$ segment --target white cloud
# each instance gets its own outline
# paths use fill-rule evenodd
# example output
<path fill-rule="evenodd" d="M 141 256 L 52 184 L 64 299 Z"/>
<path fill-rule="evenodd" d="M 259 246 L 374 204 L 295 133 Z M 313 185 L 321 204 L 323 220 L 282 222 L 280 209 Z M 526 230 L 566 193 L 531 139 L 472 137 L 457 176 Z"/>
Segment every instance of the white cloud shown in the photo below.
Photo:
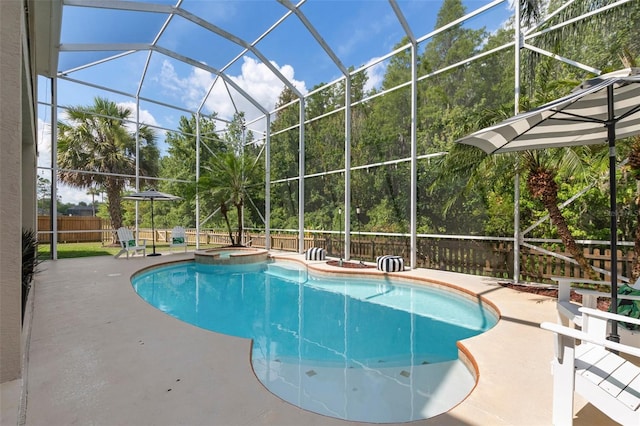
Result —
<path fill-rule="evenodd" d="M 57 188 L 59 198 L 63 204 L 70 203 L 77 204 L 82 201 L 90 205 L 92 200 L 91 195 L 86 194 L 86 190 L 81 190 L 67 186 L 67 185 L 59 183 Z"/>
<path fill-rule="evenodd" d="M 383 81 L 387 66 L 387 61 L 383 61 L 375 64 L 366 69 L 366 73 L 368 78 L 365 86 L 365 90 L 369 90 L 375 88 L 379 88 Z M 366 64 L 368 65 L 377 61 L 380 58 L 373 58 Z"/>
<path fill-rule="evenodd" d="M 45 167 L 51 167 L 51 128 L 50 123 L 46 122 L 39 118 L 38 119 L 38 166 Z"/>
<path fill-rule="evenodd" d="M 284 87 L 284 83 L 263 63 L 249 57 L 244 57 L 240 75 L 229 75 L 230 80 L 244 91 L 257 103 L 269 112 L 273 110 L 278 98 Z M 184 78 L 179 77 L 170 62 L 166 61 L 163 64 L 160 82 L 164 88 L 176 95 L 191 108 L 195 109 L 199 106 L 216 76 L 199 68 L 194 68 L 191 74 Z M 230 85 L 226 85 L 219 78 L 205 102 L 205 108 L 207 112 L 217 112 L 219 117 L 225 119 L 231 119 L 236 110 L 245 112 L 245 116 L 249 121 L 263 115 L 253 104 Z M 294 76 L 295 72 L 293 67 L 289 65 L 279 66 L 274 62 L 270 63 L 302 93 L 308 92 L 304 81 L 295 80 Z M 232 93 L 232 99 L 228 94 Z"/>
<path fill-rule="evenodd" d="M 43 167 L 50 168 L 52 163 L 51 160 L 51 127 L 50 123 L 44 121 L 38 117 L 38 166 Z M 78 203 L 82 201 L 89 203 L 91 202 L 91 196 L 87 195 L 84 190 L 79 190 L 60 183 L 57 185 L 57 197 L 64 203 Z M 52 175 L 50 170 L 38 169 L 38 175 L 46 179 L 50 182 L 52 181 Z"/>
<path fill-rule="evenodd" d="M 158 126 L 158 123 L 153 115 L 149 111 L 144 109 L 140 109 L 140 123 L 149 125 L 154 126 Z M 129 109 L 131 111 L 130 120 L 135 122 L 137 120 L 138 116 L 137 117 L 136 102 L 123 102 L 117 103 L 118 107 Z M 127 129 L 131 132 L 135 132 L 135 123 L 130 122 L 126 124 Z"/>

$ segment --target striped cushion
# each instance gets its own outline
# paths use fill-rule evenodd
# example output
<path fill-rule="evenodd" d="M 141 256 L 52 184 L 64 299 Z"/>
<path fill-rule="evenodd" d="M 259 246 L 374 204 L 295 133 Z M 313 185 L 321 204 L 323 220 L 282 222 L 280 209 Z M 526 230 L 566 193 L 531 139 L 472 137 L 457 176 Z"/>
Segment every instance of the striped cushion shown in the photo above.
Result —
<path fill-rule="evenodd" d="M 305 255 L 305 259 L 308 260 L 325 260 L 326 258 L 326 253 L 325 249 L 321 248 L 313 247 L 307 250 Z"/>
<path fill-rule="evenodd" d="M 404 262 L 403 258 L 399 256 L 387 255 L 377 256 L 377 269 L 386 272 L 395 272 L 404 270 Z"/>

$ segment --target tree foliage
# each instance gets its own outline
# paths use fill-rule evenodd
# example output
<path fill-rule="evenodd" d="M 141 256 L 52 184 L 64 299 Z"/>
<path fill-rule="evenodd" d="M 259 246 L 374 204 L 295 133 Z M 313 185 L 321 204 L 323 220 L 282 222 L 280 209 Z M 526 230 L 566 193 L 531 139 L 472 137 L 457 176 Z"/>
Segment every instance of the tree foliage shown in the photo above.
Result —
<path fill-rule="evenodd" d="M 119 106 L 114 102 L 104 98 L 96 97 L 93 105 L 85 106 L 69 107 L 66 112 L 67 120 L 58 122 L 58 166 L 61 170 L 59 176 L 61 181 L 76 188 L 85 189 L 100 185 L 106 191 L 109 214 L 112 229 L 117 229 L 123 225 L 121 202 L 122 190 L 135 181 L 136 170 L 143 176 L 157 176 L 159 152 L 155 142 L 156 137 L 152 129 L 143 125 L 133 132 L 127 126 L 127 120 L 131 118 L 131 110 Z M 138 142 L 139 159 L 136 163 L 136 146 Z"/>
<path fill-rule="evenodd" d="M 523 83 L 516 106 L 515 48 L 494 49 L 514 41 L 513 21 L 494 32 L 464 24 L 453 25 L 417 45 L 417 121 L 412 124 L 411 49 L 402 49 L 385 61 L 385 72 L 380 86 L 368 89 L 367 73 L 361 71 L 350 79 L 351 98 L 347 100 L 345 80 L 329 87 L 315 86 L 312 95 L 301 101 L 290 88 L 282 89 L 270 127 L 271 170 L 271 228 L 298 229 L 298 191 L 304 178 L 304 228 L 336 230 L 342 223 L 337 209 L 343 208 L 345 177 L 345 147 L 349 147 L 351 167 L 350 182 L 352 211 L 346 213 L 356 228 L 355 206 L 362 208 L 358 224 L 364 232 L 408 232 L 410 227 L 412 126 L 416 125 L 417 173 L 417 216 L 419 233 L 465 234 L 497 236 L 513 236 L 514 176 L 520 173 L 520 227 L 530 228 L 528 236 L 561 239 L 579 258 L 579 250 L 572 248 L 576 238 L 607 240 L 606 155 L 600 146 L 489 156 L 477 149 L 453 143 L 458 138 L 566 94 L 581 80 L 592 76 L 583 68 L 567 64 L 572 61 L 606 71 L 621 68 L 638 59 L 640 52 L 638 41 L 640 2 L 630 2 L 548 32 L 556 24 L 599 6 L 612 4 L 613 0 L 577 0 L 570 4 L 554 1 L 521 0 L 523 25 L 539 31 L 526 42 L 552 54 L 567 58 L 565 62 L 522 48 Z M 243 129 L 242 120 L 237 116 L 228 130 L 208 143 L 212 152 L 201 150 L 201 164 L 207 164 L 211 172 L 206 179 L 224 179 L 213 170 L 234 174 L 232 154 L 247 166 L 237 142 L 241 139 L 252 164 L 261 164 L 261 144 L 252 144 Z M 194 181 L 194 123 L 183 118 L 179 134 L 169 136 L 169 156 L 162 161 L 162 175 Z M 619 183 L 619 204 L 626 213 L 620 219 L 622 239 L 631 239 L 637 228 L 637 190 L 634 175 L 639 167 L 626 169 Z M 434 29 L 442 28 L 468 13 L 461 0 L 444 0 Z M 223 208 L 222 203 L 236 198 L 235 182 L 225 182 L 226 188 L 208 192 L 211 211 Z M 619 141 L 620 161 L 631 152 L 626 141 Z M 352 102 L 349 132 L 345 129 L 346 102 Z M 566 207 L 555 208 L 584 189 L 589 189 Z M 225 203 L 231 223 L 240 214 Z M 178 217 L 195 208 L 186 200 Z M 164 187 L 178 192 L 187 191 L 186 186 Z M 408 38 L 397 42 L 396 49 L 409 45 Z M 469 57 L 491 51 L 489 55 L 465 62 Z M 263 195 L 256 194 L 256 205 L 259 212 Z M 189 172 L 179 172 L 182 164 L 188 164 Z M 215 225 L 226 226 L 221 215 Z M 259 225 L 259 215 L 248 220 Z"/>
<path fill-rule="evenodd" d="M 158 226 L 169 228 L 178 225 L 186 227 L 195 227 L 196 223 L 196 197 L 196 171 L 197 157 L 199 156 L 200 164 L 207 164 L 213 155 L 227 150 L 227 145 L 218 134 L 216 126 L 215 114 L 209 117 L 199 116 L 199 124 L 195 115 L 189 117 L 181 116 L 177 131 L 167 133 L 165 140 L 168 146 L 168 155 L 161 159 L 160 167 L 162 176 L 174 179 L 169 181 L 164 181 L 160 186 L 160 191 L 183 196 L 182 200 L 169 203 L 158 203 Z M 200 135 L 200 145 L 197 144 L 198 130 Z M 219 218 L 213 218 L 214 223 Z"/>

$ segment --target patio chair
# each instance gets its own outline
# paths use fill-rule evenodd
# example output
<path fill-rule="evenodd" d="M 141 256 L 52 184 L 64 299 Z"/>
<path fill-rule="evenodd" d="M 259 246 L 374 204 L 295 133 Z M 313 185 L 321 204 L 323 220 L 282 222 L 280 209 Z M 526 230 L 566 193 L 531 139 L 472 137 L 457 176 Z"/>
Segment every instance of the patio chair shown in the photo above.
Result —
<path fill-rule="evenodd" d="M 184 228 L 180 226 L 175 226 L 171 233 L 171 237 L 170 248 L 177 247 L 184 247 L 184 251 L 187 252 L 187 242 L 186 233 Z"/>
<path fill-rule="evenodd" d="M 622 321 L 640 325 L 640 320 L 598 310 L 583 307 L 579 309 L 582 317 L 583 331 L 578 330 L 555 323 L 543 322 L 540 327 L 556 334 L 555 356 L 552 362 L 553 386 L 553 405 L 552 424 L 557 425 L 571 425 L 573 421 L 574 392 L 580 395 L 610 418 L 623 425 L 640 425 L 640 366 L 631 362 L 629 355 L 640 358 L 640 348 L 613 342 L 606 339 L 609 321 Z M 617 353 L 627 354 L 624 358 Z"/>
<path fill-rule="evenodd" d="M 117 259 L 121 254 L 126 253 L 128 260 L 129 256 L 129 252 L 132 252 L 132 257 L 136 252 L 142 251 L 143 256 L 146 255 L 146 241 L 142 239 L 142 245 L 134 238 L 133 232 L 129 229 L 124 227 L 120 227 L 117 231 L 118 238 L 121 246 L 121 249 L 115 256 Z"/>
<path fill-rule="evenodd" d="M 571 301 L 571 283 L 593 284 L 601 286 L 610 286 L 611 282 L 567 277 L 552 277 L 551 279 L 558 283 L 558 288 L 557 309 L 559 322 L 564 326 L 570 326 L 571 323 L 578 327 L 583 327 L 582 315 L 580 311 L 580 305 Z M 598 297 L 610 297 L 609 293 L 585 289 L 574 289 L 574 291 L 582 296 L 582 306 L 589 308 L 597 308 Z M 640 347 L 640 326 L 634 330 L 621 325 L 617 328 L 622 343 L 638 347 Z M 617 297 L 619 301 L 624 300 L 637 302 L 640 301 L 640 295 L 622 294 L 619 292 Z M 640 291 L 640 277 L 634 284 L 630 286 L 631 289 Z"/>

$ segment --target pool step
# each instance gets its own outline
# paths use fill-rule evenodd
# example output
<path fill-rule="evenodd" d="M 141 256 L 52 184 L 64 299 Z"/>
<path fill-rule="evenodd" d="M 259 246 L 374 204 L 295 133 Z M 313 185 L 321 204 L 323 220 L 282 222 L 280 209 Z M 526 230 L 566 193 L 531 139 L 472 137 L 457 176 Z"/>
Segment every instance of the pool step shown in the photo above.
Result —
<path fill-rule="evenodd" d="M 272 276 L 288 281 L 300 284 L 308 281 L 308 274 L 307 270 L 295 269 L 285 267 L 273 264 L 268 264 L 267 269 L 263 272 L 267 275 Z"/>

